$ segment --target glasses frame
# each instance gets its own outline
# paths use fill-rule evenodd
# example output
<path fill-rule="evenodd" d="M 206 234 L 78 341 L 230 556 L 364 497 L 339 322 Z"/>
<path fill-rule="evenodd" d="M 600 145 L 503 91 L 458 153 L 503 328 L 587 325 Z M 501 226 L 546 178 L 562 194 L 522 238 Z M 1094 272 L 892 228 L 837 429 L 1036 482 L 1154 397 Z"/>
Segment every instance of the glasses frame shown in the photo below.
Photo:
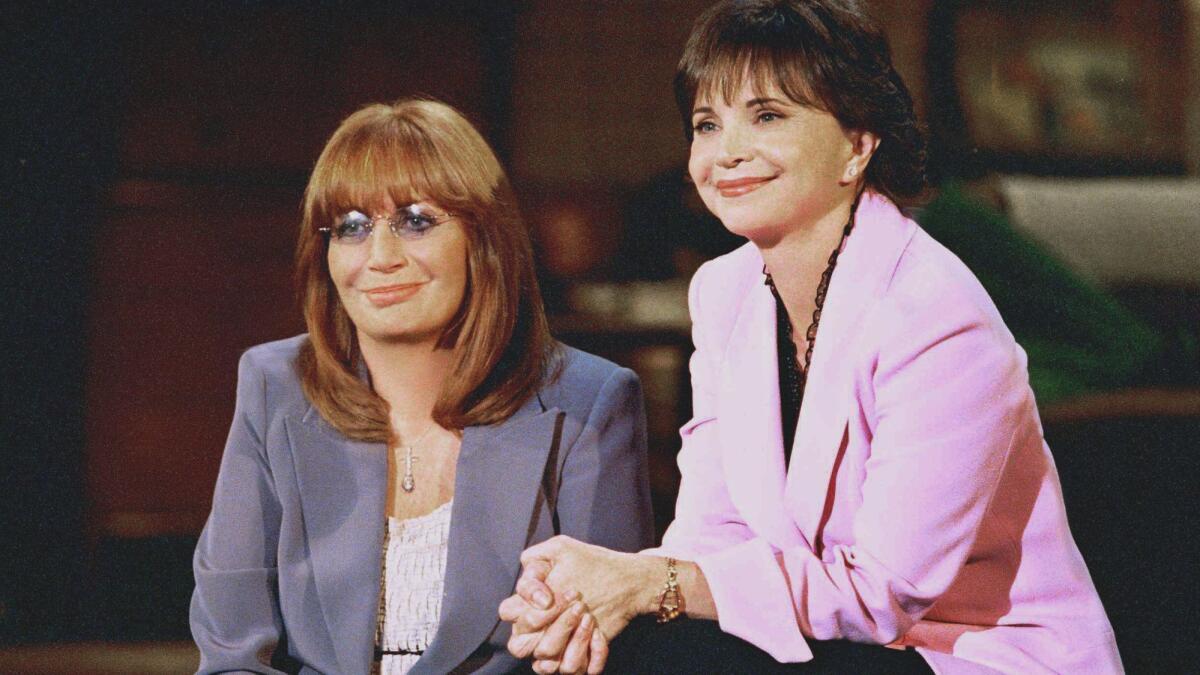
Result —
<path fill-rule="evenodd" d="M 367 233 L 359 240 L 349 241 L 334 235 L 334 226 L 324 226 L 316 229 L 323 234 L 328 242 L 354 246 L 360 245 L 369 240 L 375 230 L 377 222 L 382 221 L 386 222 L 392 235 L 404 241 L 416 241 L 422 238 L 435 228 L 459 216 L 449 212 L 437 212 L 427 207 L 423 209 L 421 203 L 413 203 L 401 208 L 397 208 L 393 215 L 370 216 L 363 212 L 354 209 L 343 214 L 339 217 L 339 222 L 351 214 L 357 212 L 369 218 L 366 227 Z M 433 223 L 418 236 L 407 235 L 403 226 L 403 218 L 408 216 L 421 216 L 432 219 Z"/>

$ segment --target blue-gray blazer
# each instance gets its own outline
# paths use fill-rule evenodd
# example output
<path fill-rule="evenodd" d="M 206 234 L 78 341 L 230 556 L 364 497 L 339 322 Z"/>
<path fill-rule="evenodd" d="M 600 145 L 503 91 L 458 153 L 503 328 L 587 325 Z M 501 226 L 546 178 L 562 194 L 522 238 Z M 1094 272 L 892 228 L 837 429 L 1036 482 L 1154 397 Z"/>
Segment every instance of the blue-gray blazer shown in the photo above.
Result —
<path fill-rule="evenodd" d="M 372 662 L 379 595 L 387 477 L 386 445 L 349 440 L 323 420 L 304 397 L 294 364 L 305 335 L 248 349 L 240 361 L 235 415 L 216 484 L 212 510 L 193 559 L 196 584 L 190 611 L 191 630 L 201 653 L 200 672 L 311 673 L 367 674 Z M 640 385 L 634 373 L 600 358 L 564 346 L 562 374 L 502 424 L 465 428 L 457 465 L 443 603 L 437 633 L 412 673 L 446 673 L 455 670 L 500 673 L 519 665 L 505 650 L 510 627 L 497 619 L 498 604 L 514 590 L 521 550 L 558 532 L 618 550 L 636 550 L 651 545 L 653 535 L 647 476 L 644 410 Z"/>

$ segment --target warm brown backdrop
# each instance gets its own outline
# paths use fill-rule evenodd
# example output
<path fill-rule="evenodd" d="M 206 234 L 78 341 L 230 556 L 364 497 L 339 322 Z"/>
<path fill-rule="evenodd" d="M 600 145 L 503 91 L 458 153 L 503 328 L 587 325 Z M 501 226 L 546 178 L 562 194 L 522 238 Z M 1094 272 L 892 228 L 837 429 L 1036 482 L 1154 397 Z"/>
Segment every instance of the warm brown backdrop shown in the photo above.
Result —
<path fill-rule="evenodd" d="M 185 637 L 190 550 L 205 514 L 232 409 L 237 358 L 250 345 L 294 334 L 303 328 L 290 290 L 290 262 L 303 184 L 319 150 L 340 119 L 364 103 L 417 94 L 435 95 L 465 111 L 499 150 L 534 225 L 565 212 L 604 257 L 612 254 L 622 203 L 650 179 L 684 162 L 685 151 L 669 83 L 691 20 L 710 0 L 419 0 L 353 3 L 185 2 L 6 8 L 0 80 L 14 87 L 0 122 L 5 131 L 0 210 L 10 220 L 3 247 L 5 369 L 1 394 L 5 469 L 0 477 L 0 644 L 54 639 Z M 896 61 L 934 133 L 934 167 L 940 176 L 977 175 L 987 169 L 1082 174 L 1196 173 L 1200 168 L 1200 8 L 1199 0 L 872 0 L 891 38 Z M 955 50 L 979 45 L 953 44 L 955 17 L 972 7 L 1018 16 L 1081 16 L 1111 38 L 1135 46 L 1149 113 L 1176 144 L 1148 153 L 1139 143 L 1116 159 L 990 156 L 974 149 L 954 83 Z M 617 335 L 568 323 L 588 344 L 638 369 L 647 391 L 657 484 L 668 499 L 678 416 L 686 413 L 686 382 L 677 377 L 689 347 L 677 330 Z M 1091 496 L 1101 510 L 1119 502 L 1108 492 Z"/>

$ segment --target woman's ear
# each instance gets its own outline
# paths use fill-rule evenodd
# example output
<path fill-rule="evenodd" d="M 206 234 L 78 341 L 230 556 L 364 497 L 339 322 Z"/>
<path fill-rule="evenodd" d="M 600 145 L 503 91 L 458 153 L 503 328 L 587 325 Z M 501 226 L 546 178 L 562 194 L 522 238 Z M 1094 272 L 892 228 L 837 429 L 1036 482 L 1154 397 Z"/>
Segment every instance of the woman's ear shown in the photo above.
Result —
<path fill-rule="evenodd" d="M 850 155 L 845 164 L 840 182 L 845 186 L 859 181 L 864 175 L 871 158 L 878 147 L 880 140 L 878 136 L 869 131 L 850 130 L 845 133 L 850 145 Z"/>

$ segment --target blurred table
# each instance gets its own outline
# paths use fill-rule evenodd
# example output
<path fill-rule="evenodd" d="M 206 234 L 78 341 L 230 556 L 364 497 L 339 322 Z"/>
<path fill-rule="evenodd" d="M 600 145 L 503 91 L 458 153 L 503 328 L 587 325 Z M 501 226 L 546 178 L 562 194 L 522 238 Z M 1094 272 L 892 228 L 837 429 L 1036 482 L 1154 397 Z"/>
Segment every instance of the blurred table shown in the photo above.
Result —
<path fill-rule="evenodd" d="M 87 642 L 83 643 L 61 643 L 4 648 L 0 650 L 0 672 L 27 675 L 183 675 L 196 672 L 199 662 L 199 655 L 195 645 L 189 642 L 146 642 L 132 643 Z"/>

